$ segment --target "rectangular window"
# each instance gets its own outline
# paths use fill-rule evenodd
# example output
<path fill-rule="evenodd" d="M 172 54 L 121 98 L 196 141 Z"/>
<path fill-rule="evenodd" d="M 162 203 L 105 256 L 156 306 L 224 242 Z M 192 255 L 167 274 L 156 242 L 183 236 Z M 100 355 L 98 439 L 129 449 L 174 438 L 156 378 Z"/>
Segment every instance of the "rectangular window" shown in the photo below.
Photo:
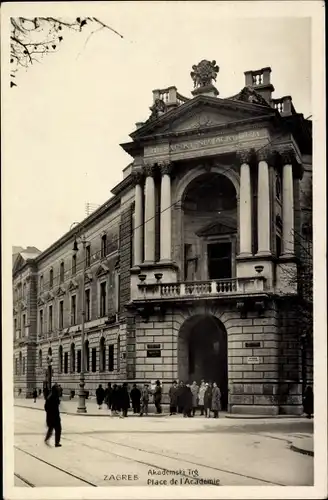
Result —
<path fill-rule="evenodd" d="M 49 288 L 51 289 L 53 286 L 53 269 L 50 269 L 49 274 Z"/>
<path fill-rule="evenodd" d="M 279 257 L 280 257 L 282 249 L 281 246 L 282 246 L 281 244 L 281 240 L 280 236 L 276 235 L 276 256 Z"/>
<path fill-rule="evenodd" d="M 97 358 L 97 350 L 96 348 L 92 348 L 91 359 L 91 370 L 92 372 L 96 372 Z"/>
<path fill-rule="evenodd" d="M 43 328 L 44 326 L 43 321 L 44 317 L 43 316 L 43 310 L 40 310 L 39 315 L 39 333 L 42 334 L 43 334 Z"/>
<path fill-rule="evenodd" d="M 107 253 L 107 235 L 103 235 L 101 239 L 101 256 L 102 258 L 106 257 Z"/>
<path fill-rule="evenodd" d="M 120 275 L 116 270 L 114 275 L 115 283 L 115 312 L 119 312 L 120 310 Z"/>
<path fill-rule="evenodd" d="M 76 295 L 73 295 L 71 298 L 71 325 L 75 325 L 76 323 Z"/>
<path fill-rule="evenodd" d="M 77 373 L 80 373 L 81 371 L 81 350 L 77 350 Z"/>
<path fill-rule="evenodd" d="M 64 262 L 61 262 L 60 265 L 60 283 L 63 283 L 64 281 L 65 270 L 64 266 Z"/>
<path fill-rule="evenodd" d="M 52 332 L 53 330 L 53 307 L 51 304 L 49 307 L 49 332 Z"/>
<path fill-rule="evenodd" d="M 43 275 L 41 275 L 40 278 L 40 291 L 43 291 Z"/>
<path fill-rule="evenodd" d="M 91 317 L 91 310 L 90 293 L 90 289 L 86 289 L 88 290 L 85 290 L 85 321 L 90 321 Z"/>
<path fill-rule="evenodd" d="M 62 299 L 59 303 L 59 329 L 63 329 L 64 325 L 64 302 Z"/>
<path fill-rule="evenodd" d="M 67 374 L 68 372 L 68 352 L 65 352 L 64 355 L 64 373 Z"/>
<path fill-rule="evenodd" d="M 100 317 L 104 317 L 106 315 L 106 311 L 107 293 L 107 284 L 106 282 L 102 282 L 100 285 Z"/>
<path fill-rule="evenodd" d="M 73 255 L 72 258 L 72 275 L 75 275 L 76 273 L 77 263 L 77 259 L 76 255 Z"/>
<path fill-rule="evenodd" d="M 18 375 L 18 360 L 19 359 L 15 358 L 15 375 Z"/>
<path fill-rule="evenodd" d="M 25 357 L 23 357 L 23 361 L 22 370 L 24 376 L 25 374 Z"/>
<path fill-rule="evenodd" d="M 27 315 L 23 314 L 22 323 L 24 329 L 26 325 L 26 316 Z"/>
<path fill-rule="evenodd" d="M 91 246 L 89 245 L 87 245 L 85 251 L 86 267 L 90 267 L 91 263 Z"/>
<path fill-rule="evenodd" d="M 111 344 L 108 347 L 108 371 L 110 372 L 114 371 L 114 346 L 115 345 Z"/>
<path fill-rule="evenodd" d="M 14 338 L 16 338 L 17 332 L 17 320 L 15 317 L 14 322 Z"/>

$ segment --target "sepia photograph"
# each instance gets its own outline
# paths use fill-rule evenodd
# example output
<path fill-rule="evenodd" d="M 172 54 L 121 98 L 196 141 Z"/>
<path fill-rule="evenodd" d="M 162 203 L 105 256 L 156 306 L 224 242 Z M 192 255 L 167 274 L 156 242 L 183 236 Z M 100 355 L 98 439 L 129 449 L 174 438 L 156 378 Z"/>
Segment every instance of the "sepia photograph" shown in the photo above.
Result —
<path fill-rule="evenodd" d="M 322 2 L 218 1 L 107 1 L 99 2 L 8 2 L 2 6 L 2 66 L 3 378 L 5 499 L 46 498 L 323 498 L 327 497 L 327 364 L 325 228 L 324 6 Z"/>

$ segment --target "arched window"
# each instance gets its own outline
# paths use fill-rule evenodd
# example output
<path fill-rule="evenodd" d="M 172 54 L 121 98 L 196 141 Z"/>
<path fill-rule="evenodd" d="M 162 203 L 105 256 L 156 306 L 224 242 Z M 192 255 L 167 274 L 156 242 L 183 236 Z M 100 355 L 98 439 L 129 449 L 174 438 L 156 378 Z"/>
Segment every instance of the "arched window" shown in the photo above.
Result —
<path fill-rule="evenodd" d="M 52 355 L 52 349 L 53 348 L 49 347 L 48 352 L 48 356 L 51 357 Z"/>
<path fill-rule="evenodd" d="M 87 373 L 90 369 L 90 357 L 89 342 L 90 341 L 86 340 L 84 346 L 84 368 Z"/>
<path fill-rule="evenodd" d="M 106 351 L 105 340 L 103 336 L 100 340 L 99 357 L 99 371 L 101 372 L 105 371 L 106 357 Z"/>
<path fill-rule="evenodd" d="M 120 369 L 120 364 L 121 352 L 121 348 L 120 335 L 118 335 L 117 342 L 117 370 L 119 373 Z"/>
<path fill-rule="evenodd" d="M 18 358 L 15 358 L 15 375 L 18 375 Z"/>
<path fill-rule="evenodd" d="M 70 372 L 73 373 L 75 372 L 75 344 L 73 343 L 71 344 L 70 359 Z"/>
<path fill-rule="evenodd" d="M 51 268 L 49 272 L 49 288 L 51 289 L 53 286 L 53 269 Z"/>
<path fill-rule="evenodd" d="M 42 368 L 42 351 L 40 348 L 39 353 L 39 368 Z"/>
<path fill-rule="evenodd" d="M 19 356 L 19 375 L 23 374 L 22 373 L 22 354 L 20 351 Z"/>
<path fill-rule="evenodd" d="M 62 373 L 63 369 L 63 349 L 62 345 L 60 345 L 58 351 L 58 372 L 61 373 Z"/>
<path fill-rule="evenodd" d="M 23 357 L 22 360 L 22 372 L 24 376 L 25 374 L 25 357 Z"/>

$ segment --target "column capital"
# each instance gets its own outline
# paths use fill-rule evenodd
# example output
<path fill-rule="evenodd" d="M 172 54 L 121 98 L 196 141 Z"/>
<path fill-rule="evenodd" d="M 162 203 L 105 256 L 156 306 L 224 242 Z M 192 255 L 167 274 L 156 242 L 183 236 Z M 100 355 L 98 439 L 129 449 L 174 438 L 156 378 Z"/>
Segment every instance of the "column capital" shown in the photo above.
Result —
<path fill-rule="evenodd" d="M 171 161 L 167 160 L 163 160 L 158 162 L 158 166 L 160 170 L 162 175 L 168 175 L 171 173 L 172 169 L 173 166 Z"/>
<path fill-rule="evenodd" d="M 155 175 L 156 167 L 156 163 L 152 162 L 148 162 L 144 161 L 144 165 L 143 168 L 144 172 L 147 177 L 152 177 Z"/>
<path fill-rule="evenodd" d="M 268 163 L 268 164 L 274 161 L 275 158 L 277 153 L 273 150 L 271 148 L 265 147 L 267 148 L 262 148 L 257 151 L 256 152 L 256 157 L 259 162 L 264 161 Z"/>
<path fill-rule="evenodd" d="M 142 169 L 132 170 L 132 178 L 134 186 L 135 186 L 142 183 L 144 176 L 143 171 Z"/>
<path fill-rule="evenodd" d="M 295 154 L 294 150 L 291 148 L 287 148 L 279 150 L 279 154 L 282 160 L 283 165 L 291 165 L 294 163 L 296 155 Z"/>
<path fill-rule="evenodd" d="M 248 149 L 241 149 L 236 152 L 237 157 L 240 164 L 249 164 L 252 158 L 252 151 Z"/>

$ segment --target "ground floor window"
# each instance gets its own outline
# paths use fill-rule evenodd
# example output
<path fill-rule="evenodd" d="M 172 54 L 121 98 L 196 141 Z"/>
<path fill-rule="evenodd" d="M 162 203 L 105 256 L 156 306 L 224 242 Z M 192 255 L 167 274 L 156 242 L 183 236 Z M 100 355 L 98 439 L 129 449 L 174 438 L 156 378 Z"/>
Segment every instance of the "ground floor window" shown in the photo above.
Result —
<path fill-rule="evenodd" d="M 111 343 L 108 347 L 108 371 L 110 371 L 110 372 L 114 370 L 114 345 L 112 344 Z"/>
<path fill-rule="evenodd" d="M 77 372 L 80 373 L 81 371 L 81 350 L 78 350 L 77 353 Z"/>
<path fill-rule="evenodd" d="M 91 363 L 91 370 L 92 372 L 96 372 L 97 358 L 97 350 L 96 348 L 92 348 Z"/>
<path fill-rule="evenodd" d="M 64 373 L 67 374 L 68 372 L 68 352 L 65 352 L 64 355 Z"/>

